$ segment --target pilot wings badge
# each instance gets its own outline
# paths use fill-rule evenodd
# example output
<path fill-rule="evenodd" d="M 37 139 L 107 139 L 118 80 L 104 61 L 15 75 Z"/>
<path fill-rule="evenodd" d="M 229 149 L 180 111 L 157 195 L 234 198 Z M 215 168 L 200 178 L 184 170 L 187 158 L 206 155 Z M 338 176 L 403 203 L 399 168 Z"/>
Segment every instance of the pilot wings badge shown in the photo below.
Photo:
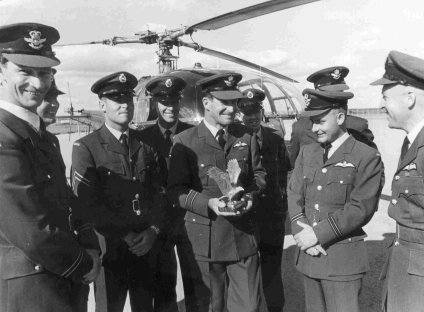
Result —
<path fill-rule="evenodd" d="M 223 195 L 220 199 L 226 202 L 227 206 L 222 211 L 233 211 L 243 207 L 238 207 L 240 202 L 235 199 L 236 195 L 245 189 L 237 185 L 238 178 L 241 172 L 237 159 L 231 159 L 228 163 L 226 172 L 216 167 L 209 168 L 207 173 L 217 184 L 219 188 Z"/>

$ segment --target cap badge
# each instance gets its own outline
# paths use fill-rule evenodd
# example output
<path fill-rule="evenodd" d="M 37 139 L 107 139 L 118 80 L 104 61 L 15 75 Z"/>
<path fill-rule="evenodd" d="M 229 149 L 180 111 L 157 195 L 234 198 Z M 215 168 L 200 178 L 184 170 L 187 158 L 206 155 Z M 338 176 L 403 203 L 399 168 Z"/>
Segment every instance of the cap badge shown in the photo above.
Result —
<path fill-rule="evenodd" d="M 118 78 L 118 79 L 121 83 L 125 83 L 127 80 L 126 76 L 124 75 L 126 74 L 121 73 Z"/>
<path fill-rule="evenodd" d="M 172 87 L 173 84 L 171 79 L 167 79 L 165 82 L 165 86 L 169 88 Z"/>
<path fill-rule="evenodd" d="M 247 97 L 250 99 L 254 98 L 252 97 L 254 96 L 252 91 L 250 91 L 247 93 Z"/>
<path fill-rule="evenodd" d="M 331 74 L 331 75 L 334 80 L 338 80 L 341 76 L 341 73 L 339 69 L 335 69 Z"/>
<path fill-rule="evenodd" d="M 311 99 L 309 96 L 309 94 L 304 94 L 304 98 L 307 108 L 309 106 Z"/>
<path fill-rule="evenodd" d="M 234 85 L 234 76 L 230 75 L 227 80 L 224 80 L 224 82 L 226 85 L 226 86 L 230 87 Z"/>
<path fill-rule="evenodd" d="M 29 34 L 31 38 L 28 38 L 24 37 L 24 40 L 29 43 L 29 46 L 37 50 L 41 49 L 44 45 L 43 43 L 47 40 L 45 39 L 41 39 L 41 32 L 36 30 L 33 30 L 29 32 Z"/>

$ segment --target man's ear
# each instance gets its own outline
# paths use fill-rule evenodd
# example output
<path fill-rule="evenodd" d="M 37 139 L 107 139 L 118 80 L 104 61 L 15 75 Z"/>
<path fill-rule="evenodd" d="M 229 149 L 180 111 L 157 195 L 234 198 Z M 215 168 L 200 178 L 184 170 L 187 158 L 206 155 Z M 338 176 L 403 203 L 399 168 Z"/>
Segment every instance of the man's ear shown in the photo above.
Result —
<path fill-rule="evenodd" d="M 210 100 L 211 102 L 210 98 L 209 98 L 205 96 L 205 97 L 202 98 L 202 102 L 205 109 L 206 110 L 208 110 L 209 111 Z"/>
<path fill-rule="evenodd" d="M 416 102 L 416 95 L 414 91 L 413 90 L 409 90 L 407 94 L 407 95 L 406 99 L 408 108 L 411 109 L 413 108 Z"/>
<path fill-rule="evenodd" d="M 345 123 L 346 117 L 346 113 L 343 111 L 339 111 L 339 113 L 337 115 L 337 122 L 339 126 Z"/>
<path fill-rule="evenodd" d="M 99 99 L 99 107 L 105 114 L 106 112 L 106 105 L 104 100 L 103 99 Z"/>

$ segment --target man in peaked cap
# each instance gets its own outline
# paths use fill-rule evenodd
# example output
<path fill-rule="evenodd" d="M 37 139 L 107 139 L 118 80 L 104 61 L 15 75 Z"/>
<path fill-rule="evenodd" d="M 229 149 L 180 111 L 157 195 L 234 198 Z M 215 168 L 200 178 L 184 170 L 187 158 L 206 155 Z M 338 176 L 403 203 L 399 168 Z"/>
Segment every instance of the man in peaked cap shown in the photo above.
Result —
<path fill-rule="evenodd" d="M 58 89 L 54 77 L 52 83 L 52 84 L 49 90 L 45 96 L 43 101 L 41 105 L 37 109 L 37 113 L 43 120 L 46 126 L 50 125 L 56 122 L 56 115 L 60 105 L 57 99 L 58 96 L 66 93 Z M 56 73 L 56 69 L 52 68 L 52 74 L 55 75 Z"/>
<path fill-rule="evenodd" d="M 105 112 L 105 125 L 74 143 L 72 154 L 72 181 L 73 191 L 76 198 L 73 209 L 78 218 L 94 225 L 96 231 L 105 237 L 106 251 L 102 258 L 107 307 L 101 311 L 123 311 L 127 295 L 129 291 L 131 308 L 134 311 L 153 311 L 154 276 L 156 260 L 161 247 L 157 243 L 157 238 L 163 230 L 165 215 L 165 208 L 162 201 L 155 157 L 157 152 L 153 147 L 142 141 L 140 133 L 129 128 L 129 123 L 132 119 L 134 110 L 133 91 L 138 82 L 132 74 L 125 72 L 116 72 L 100 79 L 93 84 L 91 91 L 99 96 L 101 109 Z M 104 302 L 102 287 L 96 287 L 96 302 Z"/>
<path fill-rule="evenodd" d="M 345 79 L 349 72 L 349 69 L 343 66 L 333 66 L 315 72 L 307 77 L 307 81 L 312 82 L 316 90 L 338 92 L 342 92 L 349 89 L 349 86 L 346 84 Z M 312 123 L 309 117 L 304 117 L 293 123 L 289 149 L 291 163 L 294 164 L 294 163 L 302 146 L 311 143 L 316 142 L 316 136 L 312 131 Z M 346 118 L 346 123 L 347 131 L 358 140 L 368 145 L 376 148 L 374 141 L 374 135 L 368 127 L 368 121 L 365 119 L 357 116 L 347 115 Z M 349 94 L 353 97 L 352 93 Z"/>
<path fill-rule="evenodd" d="M 261 164 L 258 143 L 251 130 L 239 124 L 234 124 L 236 103 L 243 96 L 236 86 L 242 77 L 239 73 L 226 72 L 201 79 L 197 83 L 197 88 L 202 91 L 202 101 L 205 111 L 204 119 L 199 125 L 176 135 L 172 149 L 168 179 L 168 195 L 172 202 L 186 210 L 185 227 L 195 258 L 191 268 L 193 278 L 197 278 L 194 289 L 199 311 L 225 311 L 257 311 L 260 300 L 260 268 L 256 236 L 258 232 L 253 203 L 265 186 L 265 172 Z M 248 204 L 241 212 L 231 211 L 221 199 L 223 195 L 209 170 L 214 167 L 226 172 L 228 161 L 236 159 L 241 171 L 236 183 L 244 189 L 240 199 Z M 201 273 L 201 277 L 193 276 L 197 272 Z"/>
<path fill-rule="evenodd" d="M 285 230 L 284 226 L 287 209 L 287 195 L 286 191 L 287 183 L 287 172 L 291 169 L 287 150 L 283 138 L 272 129 L 261 125 L 263 118 L 263 111 L 262 102 L 265 98 L 265 94 L 262 90 L 250 88 L 243 91 L 244 98 L 239 100 L 238 107 L 242 114 L 243 123 L 254 131 L 260 148 L 260 157 L 267 174 L 266 179 L 266 188 L 259 200 L 257 214 L 259 223 L 260 237 L 259 247 L 262 275 L 262 281 L 267 309 L 270 312 L 282 312 L 284 303 L 284 294 L 281 269 Z"/>
<path fill-rule="evenodd" d="M 87 230 L 83 233 L 78 232 L 72 233 L 69 229 L 69 196 L 63 160 L 59 150 L 55 145 L 52 134 L 46 131 L 45 125 L 37 114 L 37 108 L 41 104 L 52 84 L 52 67 L 60 63 L 52 51 L 52 45 L 59 40 L 59 32 L 52 27 L 34 23 L 21 23 L 0 27 L 0 197 L 3 205 L 0 211 L 0 247 L 1 276 L 0 283 L 0 311 L 53 311 L 85 311 L 87 302 L 81 296 L 87 293 L 88 285 L 83 285 L 95 279 L 99 262 L 97 240 L 92 239 L 95 234 L 88 224 L 84 224 Z"/>
<path fill-rule="evenodd" d="M 184 299 L 187 312 L 192 311 L 193 291 L 189 290 L 193 287 L 190 281 L 190 277 L 188 264 L 186 260 L 190 251 L 190 244 L 184 230 L 184 217 L 185 211 L 177 207 L 173 207 L 169 200 L 165 197 L 166 204 L 169 218 L 166 222 L 166 231 L 161 235 L 160 240 L 162 246 L 160 255 L 158 259 L 158 275 L 156 280 L 157 286 L 155 293 L 155 311 L 179 311 L 176 302 L 177 264 L 174 246 L 177 247 L 184 288 Z M 156 123 L 152 126 L 140 131 L 144 141 L 158 150 L 158 164 L 160 171 L 160 184 L 164 196 L 167 184 L 169 157 L 170 152 L 173 142 L 173 137 L 177 134 L 193 126 L 183 122 L 178 119 L 182 92 L 186 84 L 184 80 L 175 76 L 166 75 L 157 77 L 150 80 L 146 85 L 146 93 L 151 96 L 151 106 L 155 107 L 158 118 Z"/>
<path fill-rule="evenodd" d="M 358 296 L 360 292 L 364 274 L 369 268 L 364 239 L 366 233 L 361 229 L 371 218 L 376 210 L 382 186 L 383 170 L 380 156 L 375 149 L 363 144 L 347 133 L 345 122 L 347 109 L 347 101 L 352 95 L 346 92 L 305 89 L 303 92 L 307 106 L 304 114 L 312 119 L 312 130 L 317 136 L 317 142 L 302 147 L 295 164 L 288 188 L 288 204 L 293 236 L 299 249 L 295 256 L 297 269 L 304 275 L 306 311 L 334 312 L 338 311 L 359 312 Z"/>
<path fill-rule="evenodd" d="M 391 51 L 387 57 L 384 76 L 370 85 L 382 85 L 382 95 L 381 108 L 386 113 L 390 128 L 399 129 L 406 132 L 406 136 L 400 152 L 400 158 L 392 182 L 392 197 L 388 209 L 388 215 L 396 221 L 396 233 L 394 241 L 391 245 L 390 254 L 380 278 L 384 279 L 383 296 L 383 306 L 386 311 L 420 311 L 424 304 L 424 298 L 421 291 L 424 286 L 424 226 L 422 217 L 424 206 L 424 186 L 422 182 L 424 170 L 424 60 L 420 58 L 396 51 Z"/>

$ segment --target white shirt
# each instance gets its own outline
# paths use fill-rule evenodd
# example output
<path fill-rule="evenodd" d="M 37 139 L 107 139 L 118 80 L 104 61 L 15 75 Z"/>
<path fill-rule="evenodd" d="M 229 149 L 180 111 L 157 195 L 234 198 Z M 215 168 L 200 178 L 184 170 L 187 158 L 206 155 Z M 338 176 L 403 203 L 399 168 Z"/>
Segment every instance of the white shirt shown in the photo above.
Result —
<path fill-rule="evenodd" d="M 124 132 L 127 136 L 128 139 L 129 137 L 129 129 L 125 130 L 127 131 L 122 132 L 115 129 L 111 127 L 106 124 L 105 125 L 107 128 L 118 141 L 120 141 L 121 136 Z"/>
<path fill-rule="evenodd" d="M 343 143 L 349 138 L 349 135 L 346 131 L 344 134 L 333 142 L 331 143 L 331 147 L 329 150 L 328 154 L 328 158 L 330 158 Z"/>
<path fill-rule="evenodd" d="M 408 149 L 410 146 L 414 141 L 423 127 L 424 127 L 424 118 L 422 121 L 415 126 L 414 127 L 407 135 L 409 142 L 409 144 Z"/>
<path fill-rule="evenodd" d="M 204 119 L 203 122 L 204 122 L 206 127 L 207 127 L 212 134 L 215 139 L 218 140 L 217 136 L 217 132 L 221 129 L 219 129 L 216 127 L 210 124 L 205 120 L 207 119 Z M 227 134 L 227 132 L 226 128 L 223 128 L 225 134 L 226 132 Z"/>
<path fill-rule="evenodd" d="M 0 108 L 4 109 L 5 110 L 19 118 L 29 123 L 35 130 L 39 132 L 40 130 L 40 117 L 36 114 L 24 108 L 6 101 L 0 100 Z"/>

